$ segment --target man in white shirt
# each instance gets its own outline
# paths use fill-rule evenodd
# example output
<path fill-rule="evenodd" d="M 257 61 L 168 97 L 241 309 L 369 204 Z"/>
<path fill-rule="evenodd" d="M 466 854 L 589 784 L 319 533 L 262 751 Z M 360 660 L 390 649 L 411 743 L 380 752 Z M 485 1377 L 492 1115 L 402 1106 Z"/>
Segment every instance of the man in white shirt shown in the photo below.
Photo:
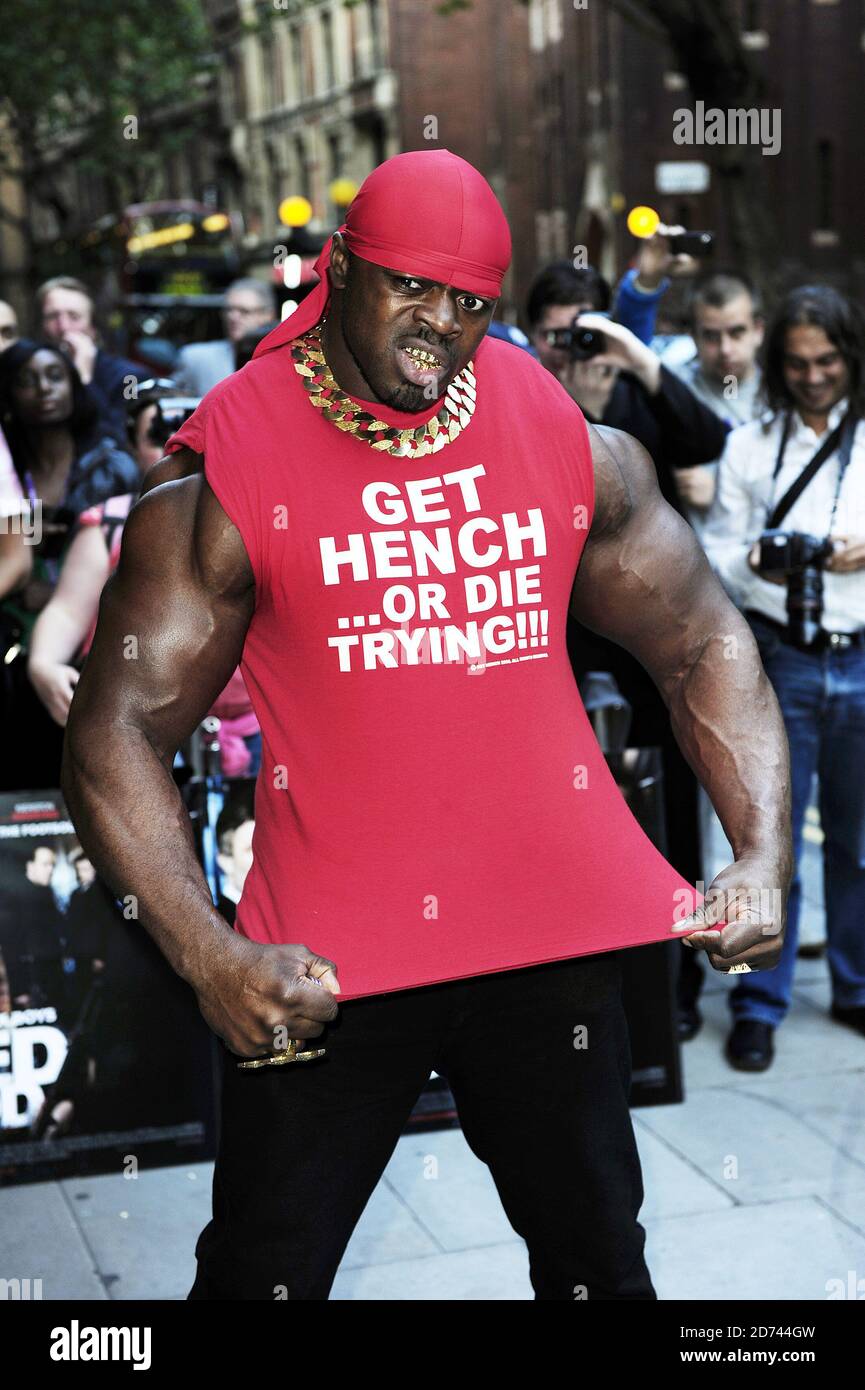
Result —
<path fill-rule="evenodd" d="M 274 289 L 264 281 L 250 277 L 234 281 L 227 289 L 222 312 L 226 335 L 224 339 L 188 344 L 180 349 L 172 374 L 181 393 L 200 398 L 214 386 L 232 374 L 236 368 L 235 352 L 239 340 L 253 330 L 273 323 L 276 314 Z"/>
<path fill-rule="evenodd" d="M 772 971 L 742 977 L 729 997 L 735 1025 L 727 1041 L 727 1059 L 739 1070 L 764 1070 L 773 1061 L 772 1035 L 789 1008 L 796 953 L 801 886 L 798 868 L 804 818 L 814 771 L 819 775 L 825 882 L 825 906 L 833 1017 L 865 1034 L 865 585 L 865 321 L 858 307 L 828 286 L 808 286 L 789 293 L 779 308 L 768 334 L 766 357 L 767 416 L 731 432 L 719 466 L 718 487 L 702 539 L 709 559 L 725 588 L 749 620 L 784 717 L 791 751 L 793 835 L 797 869 L 790 893 L 787 930 L 781 960 Z M 831 452 L 786 513 L 772 522 L 780 531 L 831 540 L 834 552 L 810 569 L 810 582 L 760 568 L 760 537 L 780 500 L 822 446 L 842 426 Z M 820 620 L 812 642 L 805 617 Z"/>

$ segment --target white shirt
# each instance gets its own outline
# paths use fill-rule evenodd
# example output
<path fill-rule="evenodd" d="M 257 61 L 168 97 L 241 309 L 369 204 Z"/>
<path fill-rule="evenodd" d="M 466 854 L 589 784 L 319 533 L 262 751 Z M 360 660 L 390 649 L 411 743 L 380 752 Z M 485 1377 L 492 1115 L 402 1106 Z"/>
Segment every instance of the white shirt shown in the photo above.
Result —
<path fill-rule="evenodd" d="M 733 601 L 741 608 L 752 608 L 785 625 L 787 588 L 755 575 L 747 563 L 748 552 L 767 526 L 768 514 L 824 442 L 794 411 L 782 468 L 773 486 L 772 479 L 783 427 L 783 415 L 776 416 L 764 434 L 763 421 L 754 421 L 731 431 L 719 463 L 717 491 L 700 538 L 712 567 Z M 826 460 L 781 521 L 781 530 L 808 532 L 822 539 L 827 533 L 841 464 L 837 454 Z M 865 626 L 865 568 L 844 574 L 823 570 L 823 628 L 830 631 L 852 631 Z M 858 421 L 850 459 L 840 491 L 831 535 L 865 536 L 865 420 Z M 845 415 L 849 403 L 844 399 L 833 408 L 828 417 L 828 430 L 833 431 Z"/>
<path fill-rule="evenodd" d="M 747 379 L 739 385 L 735 397 L 725 394 L 727 389 L 704 373 L 691 337 L 670 339 L 673 345 L 683 342 L 690 344 L 691 352 L 685 356 L 675 346 L 660 352 L 662 362 L 682 380 L 700 400 L 731 428 L 750 422 L 760 414 L 759 397 L 761 374 L 759 367 L 755 365 Z M 709 505 L 696 505 L 682 501 L 681 506 L 684 514 L 703 544 L 709 512 Z M 713 488 L 717 487 L 718 459 L 701 466 L 712 474 Z"/>
<path fill-rule="evenodd" d="M 23 491 L 15 469 L 5 436 L 0 428 L 0 519 L 20 514 L 25 507 L 25 501 Z"/>
<path fill-rule="evenodd" d="M 698 355 L 694 353 L 686 361 L 676 360 L 669 363 L 664 355 L 661 359 L 680 379 L 684 381 L 699 399 L 732 428 L 753 421 L 760 413 L 758 404 L 762 375 L 759 367 L 755 365 L 746 380 L 737 384 L 735 395 L 726 395 L 727 388 L 704 372 Z"/>
<path fill-rule="evenodd" d="M 233 374 L 235 367 L 235 357 L 234 346 L 228 339 L 189 344 L 181 348 L 171 373 L 180 392 L 200 398 L 227 377 Z"/>

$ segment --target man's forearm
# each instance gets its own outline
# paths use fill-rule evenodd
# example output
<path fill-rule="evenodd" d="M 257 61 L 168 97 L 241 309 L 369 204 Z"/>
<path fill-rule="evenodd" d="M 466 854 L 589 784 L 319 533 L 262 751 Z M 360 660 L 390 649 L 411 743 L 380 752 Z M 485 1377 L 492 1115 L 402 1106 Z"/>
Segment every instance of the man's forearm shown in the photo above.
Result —
<path fill-rule="evenodd" d="M 109 725 L 98 730 L 85 726 L 86 733 L 65 739 L 62 787 L 82 845 L 99 873 L 121 900 L 132 898 L 133 915 L 145 927 L 176 972 L 191 984 L 202 983 L 221 951 L 236 941 L 233 930 L 216 909 L 196 853 L 191 821 L 169 770 L 142 732 L 128 726 Z"/>
<path fill-rule="evenodd" d="M 673 731 L 684 756 L 709 795 L 737 859 L 753 850 L 777 852 L 792 873 L 790 756 L 786 732 L 777 698 L 764 670 L 755 641 L 746 621 L 731 607 L 732 616 L 722 632 L 716 622 L 694 646 L 695 655 L 686 667 L 658 685 L 669 709 Z"/>

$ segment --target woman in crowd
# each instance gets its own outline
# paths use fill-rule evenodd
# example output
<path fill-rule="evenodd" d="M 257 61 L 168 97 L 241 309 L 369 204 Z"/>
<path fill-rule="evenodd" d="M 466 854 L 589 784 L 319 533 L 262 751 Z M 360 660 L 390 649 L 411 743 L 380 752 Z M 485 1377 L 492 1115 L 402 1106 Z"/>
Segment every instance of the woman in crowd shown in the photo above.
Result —
<path fill-rule="evenodd" d="M 54 590 L 77 516 L 88 507 L 138 486 L 139 474 L 135 461 L 98 428 L 98 408 L 68 357 L 55 346 L 22 338 L 0 356 L 0 421 L 10 450 L 13 473 L 0 479 L 0 512 L 4 518 L 0 551 L 0 659 L 4 671 L 0 695 L 4 743 L 0 769 L 0 787 L 13 790 L 57 785 L 63 733 L 48 716 L 26 676 L 25 658 L 35 620 Z"/>
<path fill-rule="evenodd" d="M 29 648 L 28 667 L 30 680 L 54 723 L 62 729 L 66 723 L 74 689 L 93 638 L 102 588 L 118 563 L 124 522 L 138 492 L 112 497 L 84 511 L 78 520 L 56 589 L 35 623 Z M 238 668 L 210 712 L 221 720 L 219 736 L 222 770 L 225 775 L 256 775 L 260 761 L 260 733 Z M 164 419 L 162 402 L 174 392 L 174 384 L 167 379 L 143 384 L 129 414 L 129 439 L 141 476 L 161 457 L 165 440 L 179 422 Z"/>

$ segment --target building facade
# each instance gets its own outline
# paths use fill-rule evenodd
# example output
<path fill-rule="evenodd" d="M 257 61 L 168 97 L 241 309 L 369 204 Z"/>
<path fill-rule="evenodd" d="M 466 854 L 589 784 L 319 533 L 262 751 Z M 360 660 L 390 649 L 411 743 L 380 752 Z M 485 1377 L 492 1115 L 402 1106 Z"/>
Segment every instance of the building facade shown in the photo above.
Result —
<path fill-rule="evenodd" d="M 581 255 L 614 280 L 635 253 L 625 217 L 634 204 L 655 205 L 663 220 L 717 232 L 716 261 L 752 259 L 776 286 L 809 277 L 833 280 L 858 295 L 865 290 L 865 225 L 860 215 L 859 137 L 865 81 L 865 6 L 861 0 L 727 0 L 717 11 L 717 53 L 688 51 L 688 33 L 674 41 L 653 16 L 683 7 L 645 0 L 615 6 L 592 0 L 477 0 L 462 5 L 402 0 L 201 0 L 213 45 L 213 63 L 193 101 L 202 134 L 167 159 L 150 197 L 190 196 L 242 215 L 244 260 L 254 273 L 271 278 L 278 249 L 290 236 L 278 213 L 288 197 L 305 197 L 311 206 L 307 232 L 318 245 L 342 221 L 346 204 L 334 197 L 334 185 L 356 185 L 382 160 L 402 150 L 443 146 L 465 157 L 486 175 L 507 210 L 515 251 L 498 313 L 517 322 L 534 271 L 551 259 Z M 761 109 L 779 112 L 780 140 L 776 154 L 676 141 L 677 113 L 697 105 L 688 79 L 705 79 L 725 106 L 724 71 L 735 72 L 745 63 Z M 90 218 L 107 211 L 97 177 L 78 173 L 69 159 L 75 199 Z M 40 236 L 51 238 L 50 212 L 36 212 Z M 695 15 L 710 1 L 694 0 Z"/>

